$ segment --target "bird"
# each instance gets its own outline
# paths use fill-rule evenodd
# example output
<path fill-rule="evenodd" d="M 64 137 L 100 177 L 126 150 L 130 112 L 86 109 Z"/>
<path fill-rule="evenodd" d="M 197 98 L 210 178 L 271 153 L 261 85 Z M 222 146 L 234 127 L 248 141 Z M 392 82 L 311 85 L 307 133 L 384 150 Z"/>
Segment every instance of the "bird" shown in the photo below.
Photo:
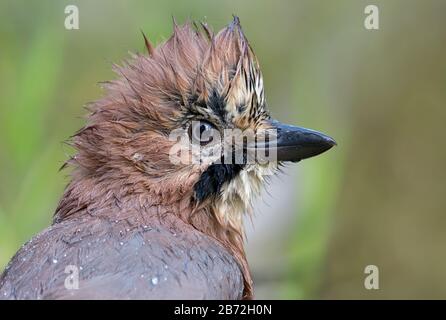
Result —
<path fill-rule="evenodd" d="M 173 21 L 173 35 L 155 47 L 143 33 L 146 53 L 133 54 L 120 65 L 112 65 L 117 78 L 103 83 L 104 95 L 88 105 L 87 123 L 68 140 L 76 152 L 62 166 L 70 170 L 70 178 L 54 214 L 52 224 L 23 245 L 11 260 L 0 277 L 0 299 L 254 299 L 253 281 L 244 248 L 245 236 L 243 222 L 244 216 L 252 213 L 252 205 L 270 175 L 276 174 L 285 163 L 298 161 L 321 154 L 337 144 L 332 138 L 317 131 L 282 123 L 272 118 L 266 102 L 260 65 L 243 31 L 239 18 L 235 15 L 232 21 L 215 34 L 207 23 L 186 22 L 180 25 Z M 182 131 L 182 145 L 199 146 L 200 154 L 222 140 L 202 139 L 206 133 L 236 129 L 253 131 L 260 138 L 242 149 L 246 151 L 239 162 L 233 161 L 234 146 L 224 154 L 192 161 L 190 156 L 172 162 L 172 148 L 180 143 L 171 139 L 172 131 Z M 259 150 L 270 147 L 275 157 L 266 161 L 247 161 L 246 150 Z M 273 130 L 269 138 L 260 140 L 262 130 Z"/>

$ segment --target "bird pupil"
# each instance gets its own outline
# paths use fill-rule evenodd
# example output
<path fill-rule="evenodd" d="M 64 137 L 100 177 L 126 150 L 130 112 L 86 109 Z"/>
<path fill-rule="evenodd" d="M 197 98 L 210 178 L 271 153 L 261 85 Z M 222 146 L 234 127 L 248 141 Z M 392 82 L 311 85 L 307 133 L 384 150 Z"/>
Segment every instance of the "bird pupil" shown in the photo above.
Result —
<path fill-rule="evenodd" d="M 192 142 L 197 142 L 201 144 L 201 145 L 205 145 L 212 141 L 214 139 L 211 137 L 203 136 L 203 132 L 213 129 L 212 125 L 204 121 L 199 121 L 198 123 L 194 122 L 190 125 L 188 133 L 190 138 Z"/>
<path fill-rule="evenodd" d="M 201 125 L 200 123 L 200 139 L 202 134 L 206 129 L 207 131 L 207 126 L 206 125 L 202 123 Z"/>

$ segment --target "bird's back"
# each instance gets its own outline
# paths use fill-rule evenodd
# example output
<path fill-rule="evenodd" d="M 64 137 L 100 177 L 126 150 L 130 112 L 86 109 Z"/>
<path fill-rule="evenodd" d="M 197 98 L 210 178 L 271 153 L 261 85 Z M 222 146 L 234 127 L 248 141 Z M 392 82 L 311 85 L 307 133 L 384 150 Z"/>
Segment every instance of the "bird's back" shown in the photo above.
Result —
<path fill-rule="evenodd" d="M 22 247 L 13 258 L 0 278 L 0 299 L 7 299 L 241 299 L 243 291 L 243 277 L 238 264 L 232 255 L 215 240 L 194 229 L 178 220 L 161 223 L 144 224 L 131 219 L 112 219 L 87 216 L 57 223 L 45 230 Z M 79 281 L 77 290 L 71 278 L 67 280 L 73 270 Z"/>

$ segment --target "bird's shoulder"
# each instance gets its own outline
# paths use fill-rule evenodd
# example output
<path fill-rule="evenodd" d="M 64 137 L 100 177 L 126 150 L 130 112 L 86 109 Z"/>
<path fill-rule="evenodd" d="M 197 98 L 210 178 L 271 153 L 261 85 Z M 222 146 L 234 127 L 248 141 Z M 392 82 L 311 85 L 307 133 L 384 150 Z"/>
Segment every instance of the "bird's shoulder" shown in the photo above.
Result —
<path fill-rule="evenodd" d="M 243 289 L 243 277 L 235 258 L 221 245 L 216 241 L 180 221 L 140 223 L 127 219 L 107 219 L 87 217 L 87 218 L 69 220 L 54 224 L 26 243 L 16 254 L 0 278 L 0 298 L 13 298 L 28 299 L 43 298 L 106 299 L 174 299 L 178 298 L 191 299 L 236 299 L 241 297 Z"/>

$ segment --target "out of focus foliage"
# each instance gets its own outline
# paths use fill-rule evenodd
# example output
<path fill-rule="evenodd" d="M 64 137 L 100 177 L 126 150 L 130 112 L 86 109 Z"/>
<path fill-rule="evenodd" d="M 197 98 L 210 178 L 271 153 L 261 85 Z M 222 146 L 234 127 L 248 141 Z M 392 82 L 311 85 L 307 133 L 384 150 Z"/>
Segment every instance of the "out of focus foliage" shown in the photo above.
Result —
<path fill-rule="evenodd" d="M 277 118 L 323 130 L 336 138 L 339 146 L 325 155 L 300 164 L 298 203 L 293 206 L 301 215 L 283 245 L 287 253 L 287 266 L 278 285 L 263 297 L 302 298 L 361 298 L 446 297 L 446 259 L 445 255 L 446 225 L 444 188 L 446 155 L 443 138 L 446 94 L 446 1 L 357 1 L 353 0 L 327 1 L 253 1 L 8 1 L 0 2 L 0 268 L 1 270 L 21 244 L 51 223 L 52 213 L 67 181 L 67 172 L 57 170 L 73 151 L 62 142 L 83 125 L 84 104 L 101 96 L 97 82 L 114 78 L 110 65 L 128 57 L 128 51 L 144 51 L 139 29 L 144 30 L 152 41 L 158 43 L 170 35 L 172 14 L 180 22 L 190 19 L 205 20 L 217 30 L 230 21 L 232 13 L 240 16 L 245 32 L 261 62 L 270 109 Z M 371 292 L 363 289 L 364 267 L 369 264 L 376 264 L 381 270 L 380 290 Z M 371 31 L 364 29 L 364 7 L 371 2 L 379 6 L 380 12 L 380 30 Z M 71 31 L 64 29 L 64 7 L 76 3 L 80 12 L 80 29 Z"/>

